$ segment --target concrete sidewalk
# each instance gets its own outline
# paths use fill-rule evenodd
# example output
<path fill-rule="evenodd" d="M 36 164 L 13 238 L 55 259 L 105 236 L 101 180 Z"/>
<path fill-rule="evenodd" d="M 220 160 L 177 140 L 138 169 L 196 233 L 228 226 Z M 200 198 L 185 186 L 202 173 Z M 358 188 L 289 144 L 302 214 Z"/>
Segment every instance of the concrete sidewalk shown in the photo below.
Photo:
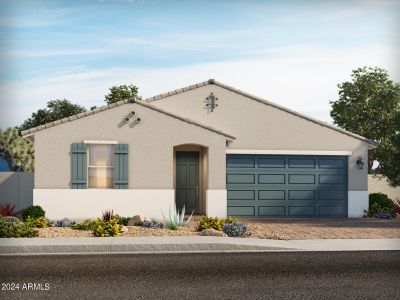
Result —
<path fill-rule="evenodd" d="M 0 255 L 57 254 L 90 254 L 131 253 L 171 253 L 190 252 L 194 253 L 201 252 L 254 252 L 287 251 L 363 251 L 386 250 L 400 250 L 400 239 L 334 239 L 312 240 L 275 240 L 244 238 L 232 238 L 190 236 L 186 237 L 135 237 L 97 238 L 20 238 L 0 239 Z"/>

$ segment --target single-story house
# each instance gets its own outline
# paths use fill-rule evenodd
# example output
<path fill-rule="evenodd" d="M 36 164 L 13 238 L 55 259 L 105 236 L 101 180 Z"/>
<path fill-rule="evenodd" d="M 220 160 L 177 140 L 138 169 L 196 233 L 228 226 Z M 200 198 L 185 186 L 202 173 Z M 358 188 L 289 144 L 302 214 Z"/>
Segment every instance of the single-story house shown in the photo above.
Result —
<path fill-rule="evenodd" d="M 362 165 L 368 161 L 368 150 L 376 147 L 376 143 L 363 137 L 322 122 L 211 79 L 204 82 L 142 100 L 129 99 L 105 106 L 24 131 L 21 135 L 35 142 L 34 204 L 42 206 L 49 218 L 82 218 L 99 216 L 103 210 L 113 209 L 115 213 L 128 216 L 139 214 L 158 218 L 176 204 L 180 209 L 184 204 L 187 212 L 223 217 L 228 215 L 247 217 L 361 217 L 368 206 L 368 179 L 367 168 Z"/>

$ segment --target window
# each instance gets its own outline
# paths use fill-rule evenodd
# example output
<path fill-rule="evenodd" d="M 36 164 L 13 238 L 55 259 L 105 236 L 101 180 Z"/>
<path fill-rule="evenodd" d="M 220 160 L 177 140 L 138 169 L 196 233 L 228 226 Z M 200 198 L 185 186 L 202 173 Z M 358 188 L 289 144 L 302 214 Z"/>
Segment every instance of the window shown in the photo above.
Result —
<path fill-rule="evenodd" d="M 113 188 L 114 161 L 114 145 L 104 144 L 89 144 L 88 147 L 88 163 L 88 188 Z"/>

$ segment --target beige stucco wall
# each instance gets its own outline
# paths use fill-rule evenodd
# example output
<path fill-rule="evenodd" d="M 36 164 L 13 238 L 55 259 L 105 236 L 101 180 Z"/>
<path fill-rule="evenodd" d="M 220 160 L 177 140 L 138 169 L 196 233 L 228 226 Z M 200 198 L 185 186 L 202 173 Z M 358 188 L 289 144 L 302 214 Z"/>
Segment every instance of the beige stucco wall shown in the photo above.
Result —
<path fill-rule="evenodd" d="M 182 144 L 199 144 L 208 148 L 208 176 L 209 180 L 208 189 L 225 189 L 225 160 L 226 138 L 218 134 L 137 104 L 127 104 L 114 108 L 80 119 L 43 130 L 35 133 L 35 189 L 67 189 L 71 187 L 71 144 L 75 142 L 81 142 L 85 140 L 106 140 L 129 144 L 129 189 L 173 189 L 173 147 Z M 136 116 L 141 117 L 142 121 L 134 126 L 128 124 L 122 125 L 121 120 L 134 109 Z"/>
<path fill-rule="evenodd" d="M 362 141 L 281 110 L 250 99 L 244 96 L 216 85 L 209 85 L 151 102 L 151 104 L 172 112 L 192 119 L 219 129 L 235 136 L 236 140 L 228 146 L 232 149 L 271 150 L 287 150 L 352 151 L 353 155 L 349 159 L 349 190 L 358 191 L 364 191 L 368 190 L 367 167 L 360 171 L 355 163 L 358 157 L 363 156 L 365 162 L 367 161 L 368 145 Z M 204 100 L 212 91 L 218 99 L 218 107 L 212 112 L 208 112 L 204 108 Z"/>
<path fill-rule="evenodd" d="M 383 178 L 375 177 L 372 175 L 368 175 L 368 192 L 371 193 L 378 193 L 378 192 L 386 194 L 389 198 L 393 200 L 397 198 L 400 199 L 400 187 L 395 188 L 390 186 L 386 179 L 387 178 Z"/>

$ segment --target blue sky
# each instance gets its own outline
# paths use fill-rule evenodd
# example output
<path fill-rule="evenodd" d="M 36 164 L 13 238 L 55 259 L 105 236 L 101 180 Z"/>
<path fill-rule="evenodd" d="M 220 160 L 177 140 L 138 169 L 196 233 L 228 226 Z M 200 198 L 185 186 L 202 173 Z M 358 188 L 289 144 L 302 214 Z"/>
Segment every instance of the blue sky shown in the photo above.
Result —
<path fill-rule="evenodd" d="M 400 33 L 400 1 L 227 1 L 139 1 L 120 0 L 78 1 L 21 1 L 0 1 L 0 97 L 1 105 L 0 128 L 18 125 L 34 111 L 42 107 L 51 99 L 65 98 L 88 107 L 102 104 L 109 87 L 116 84 L 136 84 L 141 94 L 146 97 L 212 78 L 330 123 L 329 100 L 336 99 L 338 83 L 348 80 L 352 69 L 363 66 L 380 66 L 388 69 L 393 79 L 400 81 Z"/>

